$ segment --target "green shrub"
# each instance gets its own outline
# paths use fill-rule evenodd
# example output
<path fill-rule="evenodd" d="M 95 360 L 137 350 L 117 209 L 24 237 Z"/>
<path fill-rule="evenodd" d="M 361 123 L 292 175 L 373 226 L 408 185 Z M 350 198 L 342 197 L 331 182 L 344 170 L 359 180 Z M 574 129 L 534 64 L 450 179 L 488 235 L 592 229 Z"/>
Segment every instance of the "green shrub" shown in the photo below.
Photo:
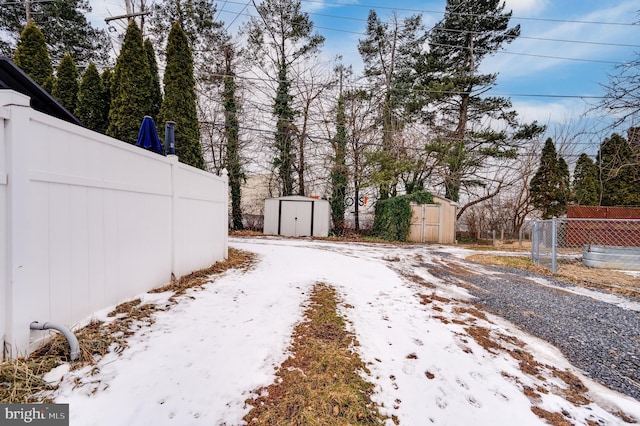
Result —
<path fill-rule="evenodd" d="M 406 241 L 409 234 L 410 224 L 412 213 L 410 203 L 423 204 L 433 204 L 433 199 L 431 194 L 425 191 L 420 191 L 411 194 L 380 200 L 376 203 L 373 230 L 374 235 L 380 238 L 391 241 Z"/>

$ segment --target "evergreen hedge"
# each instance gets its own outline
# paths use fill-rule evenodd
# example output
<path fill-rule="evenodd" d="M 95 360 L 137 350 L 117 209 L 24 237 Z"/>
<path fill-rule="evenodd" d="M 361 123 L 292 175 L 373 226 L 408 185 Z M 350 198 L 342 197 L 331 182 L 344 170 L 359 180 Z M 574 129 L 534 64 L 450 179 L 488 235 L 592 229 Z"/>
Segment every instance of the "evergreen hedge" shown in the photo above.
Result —
<path fill-rule="evenodd" d="M 423 204 L 433 204 L 433 197 L 429 192 L 423 191 L 418 192 L 377 201 L 375 208 L 375 216 L 373 228 L 374 235 L 380 238 L 391 241 L 406 241 L 408 237 L 412 213 L 410 203 Z"/>

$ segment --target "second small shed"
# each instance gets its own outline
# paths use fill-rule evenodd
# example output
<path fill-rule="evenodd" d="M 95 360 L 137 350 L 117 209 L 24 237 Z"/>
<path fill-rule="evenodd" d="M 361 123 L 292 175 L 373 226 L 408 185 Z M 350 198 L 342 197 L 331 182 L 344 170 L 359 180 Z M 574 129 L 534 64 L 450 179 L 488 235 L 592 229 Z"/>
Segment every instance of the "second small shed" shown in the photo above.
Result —
<path fill-rule="evenodd" d="M 450 244 L 455 243 L 456 236 L 455 232 L 456 224 L 457 204 L 454 202 L 443 197 L 432 195 L 434 204 L 421 204 L 423 205 L 412 204 L 412 215 L 409 235 L 408 240 L 412 242 Z"/>
<path fill-rule="evenodd" d="M 283 196 L 285 197 L 269 198 L 265 200 L 264 217 L 264 224 L 263 233 L 270 234 L 299 237 L 300 236 L 315 236 L 324 237 L 328 236 L 330 220 L 330 205 L 328 201 L 309 197 L 299 196 Z"/>

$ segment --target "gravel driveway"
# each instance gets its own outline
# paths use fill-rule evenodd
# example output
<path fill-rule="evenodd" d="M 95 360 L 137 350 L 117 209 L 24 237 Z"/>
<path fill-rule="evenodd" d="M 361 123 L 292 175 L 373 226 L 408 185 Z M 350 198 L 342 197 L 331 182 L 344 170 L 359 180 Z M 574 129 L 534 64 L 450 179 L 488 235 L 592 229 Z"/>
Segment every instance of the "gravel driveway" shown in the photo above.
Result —
<path fill-rule="evenodd" d="M 460 261 L 447 253 L 438 253 L 443 260 L 461 264 L 480 273 L 460 275 L 453 269 L 431 264 L 422 264 L 430 273 L 447 282 L 455 284 L 462 280 L 470 285 L 466 288 L 477 298 L 475 302 L 487 310 L 516 324 L 530 333 L 557 346 L 569 360 L 593 379 L 640 401 L 640 302 L 627 299 L 626 308 L 622 297 L 615 298 L 623 304 L 606 302 L 594 292 L 592 297 L 577 294 L 572 291 L 575 287 L 570 284 L 554 279 L 540 276 L 516 269 L 478 265 Z"/>

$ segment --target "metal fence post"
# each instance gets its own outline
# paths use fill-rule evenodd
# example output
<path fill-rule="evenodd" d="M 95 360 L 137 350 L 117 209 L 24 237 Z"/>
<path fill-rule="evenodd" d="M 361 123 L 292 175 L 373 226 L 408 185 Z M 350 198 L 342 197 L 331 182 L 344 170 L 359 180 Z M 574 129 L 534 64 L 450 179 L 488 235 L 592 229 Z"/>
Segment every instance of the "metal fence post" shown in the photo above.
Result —
<path fill-rule="evenodd" d="M 532 224 L 532 231 L 531 240 L 532 244 L 531 248 L 532 262 L 535 264 L 539 264 L 539 222 L 535 220 Z"/>
<path fill-rule="evenodd" d="M 551 265 L 552 273 L 555 274 L 557 273 L 557 233 L 558 229 L 557 224 L 557 218 L 553 216 L 552 221 L 552 238 L 551 251 L 552 249 L 551 258 Z"/>

